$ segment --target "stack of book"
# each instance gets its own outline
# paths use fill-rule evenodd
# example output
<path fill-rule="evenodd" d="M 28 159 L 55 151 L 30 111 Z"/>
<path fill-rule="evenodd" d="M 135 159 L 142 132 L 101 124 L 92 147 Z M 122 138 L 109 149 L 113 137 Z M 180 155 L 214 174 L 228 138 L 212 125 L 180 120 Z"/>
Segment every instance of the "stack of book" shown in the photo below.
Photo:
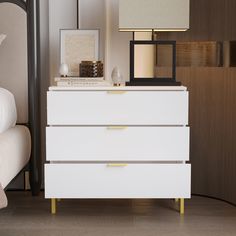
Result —
<path fill-rule="evenodd" d="M 89 78 L 81 77 L 56 77 L 55 80 L 57 86 L 62 87 L 82 87 L 97 86 L 102 87 L 111 86 L 111 84 L 110 82 L 105 80 L 104 77 L 98 77 L 94 78 L 90 77 Z"/>

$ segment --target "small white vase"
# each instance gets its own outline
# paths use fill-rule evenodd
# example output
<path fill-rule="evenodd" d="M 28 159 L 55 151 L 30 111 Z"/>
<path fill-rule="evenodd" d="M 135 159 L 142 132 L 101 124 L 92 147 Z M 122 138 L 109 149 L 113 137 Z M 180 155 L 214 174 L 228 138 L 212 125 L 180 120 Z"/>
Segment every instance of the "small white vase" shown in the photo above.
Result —
<path fill-rule="evenodd" d="M 68 75 L 69 69 L 67 64 L 64 63 L 63 62 L 60 66 L 59 72 L 61 77 L 67 77 Z"/>
<path fill-rule="evenodd" d="M 112 71 L 111 77 L 112 77 L 113 84 L 116 86 L 120 86 L 124 83 L 122 74 L 121 73 L 119 69 L 117 68 L 119 67 L 115 67 Z"/>

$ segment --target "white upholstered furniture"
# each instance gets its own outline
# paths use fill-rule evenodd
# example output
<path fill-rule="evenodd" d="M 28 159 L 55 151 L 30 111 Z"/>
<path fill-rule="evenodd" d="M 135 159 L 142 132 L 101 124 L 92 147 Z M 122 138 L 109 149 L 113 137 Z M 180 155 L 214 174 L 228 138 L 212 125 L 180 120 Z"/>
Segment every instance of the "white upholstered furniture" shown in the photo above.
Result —
<path fill-rule="evenodd" d="M 16 127 L 17 115 L 16 106 L 14 96 L 11 92 L 3 88 L 0 88 L 0 183 L 4 189 L 8 185 L 25 166 L 28 162 L 30 157 L 31 149 L 31 138 L 30 133 L 27 127 L 18 125 Z"/>
<path fill-rule="evenodd" d="M 45 198 L 52 198 L 52 213 L 56 212 L 56 198 L 160 198 L 181 199 L 181 213 L 184 213 L 184 198 L 190 198 L 191 166 L 186 163 L 189 159 L 188 97 L 186 87 L 178 86 L 176 87 L 116 87 L 72 88 L 50 87 L 47 96 L 47 118 L 48 126 L 46 130 L 46 154 L 47 164 L 45 164 Z"/>
<path fill-rule="evenodd" d="M 3 133 L 0 133 L 0 182 L 3 188 L 5 188 L 27 164 L 30 158 L 31 148 L 31 137 L 28 127 L 18 125 L 9 129 Z"/>
<path fill-rule="evenodd" d="M 5 194 L 4 190 L 8 185 L 18 174 L 25 166 L 28 162 L 30 157 L 31 149 L 31 137 L 28 128 L 23 126 L 16 125 L 17 115 L 16 106 L 14 96 L 11 92 L 3 88 L 0 88 L 0 209 L 7 206 L 7 198 Z"/>
<path fill-rule="evenodd" d="M 14 127 L 16 125 L 17 117 L 17 113 L 15 99 L 13 94 L 9 91 L 5 89 L 0 87 L 0 133 L 2 133 L 6 131 L 10 128 Z"/>

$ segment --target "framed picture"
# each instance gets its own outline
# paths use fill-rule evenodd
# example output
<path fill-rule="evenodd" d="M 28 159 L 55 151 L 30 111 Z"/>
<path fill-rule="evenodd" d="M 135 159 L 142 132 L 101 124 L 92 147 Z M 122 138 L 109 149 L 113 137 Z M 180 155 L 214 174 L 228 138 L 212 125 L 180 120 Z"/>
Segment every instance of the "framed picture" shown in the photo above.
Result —
<path fill-rule="evenodd" d="M 99 57 L 99 30 L 67 30 L 62 29 L 64 30 L 60 30 L 60 64 L 64 63 L 68 65 L 69 71 L 68 76 L 80 76 L 79 65 L 82 61 L 98 61 Z"/>

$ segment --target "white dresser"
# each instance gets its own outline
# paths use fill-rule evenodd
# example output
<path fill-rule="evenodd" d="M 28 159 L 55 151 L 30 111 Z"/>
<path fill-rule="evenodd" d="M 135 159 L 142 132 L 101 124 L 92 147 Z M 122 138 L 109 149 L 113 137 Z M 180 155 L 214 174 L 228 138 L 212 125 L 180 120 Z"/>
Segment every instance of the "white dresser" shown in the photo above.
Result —
<path fill-rule="evenodd" d="M 52 199 L 52 213 L 56 213 L 56 199 L 73 198 L 158 198 L 180 199 L 180 212 L 184 214 L 184 198 L 190 198 L 191 190 L 191 165 L 186 163 L 189 159 L 188 97 L 187 88 L 182 86 L 170 87 L 161 87 L 106 87 L 72 88 L 50 87 L 47 96 L 47 111 L 46 146 L 45 183 L 45 197 Z"/>

